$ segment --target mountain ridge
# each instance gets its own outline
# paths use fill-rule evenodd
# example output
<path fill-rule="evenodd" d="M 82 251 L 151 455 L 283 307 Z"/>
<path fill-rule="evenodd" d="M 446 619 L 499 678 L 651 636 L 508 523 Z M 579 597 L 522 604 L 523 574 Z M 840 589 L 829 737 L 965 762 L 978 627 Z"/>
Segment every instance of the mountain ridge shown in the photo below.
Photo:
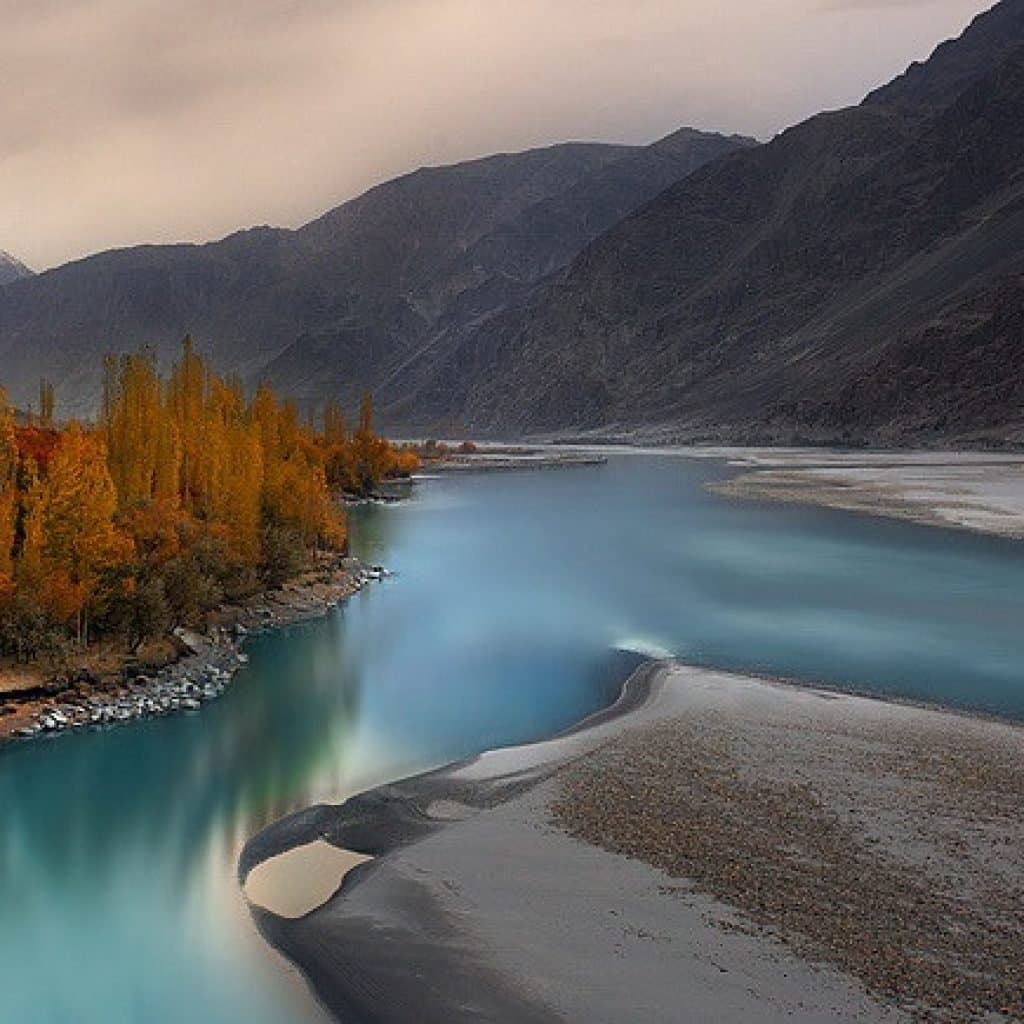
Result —
<path fill-rule="evenodd" d="M 144 247 L 105 253 L 0 289 L 0 355 L 16 396 L 33 394 L 41 364 L 56 379 L 63 408 L 85 412 L 96 397 L 101 352 L 149 344 L 166 359 L 187 330 L 211 350 L 214 365 L 253 382 L 264 377 L 311 409 L 333 396 L 352 407 L 363 390 L 373 390 L 382 424 L 394 432 L 510 437 L 558 435 L 770 443 L 907 444 L 1024 444 L 1024 72 L 1024 0 L 1004 0 L 856 106 L 815 115 L 764 143 L 683 129 L 645 147 L 569 143 L 413 172 L 374 188 L 298 229 L 252 228 L 202 246 Z"/>
<path fill-rule="evenodd" d="M 660 439 L 792 443 L 1024 443 L 1024 414 L 1014 396 L 1024 393 L 1024 338 L 1011 332 L 1024 233 L 1024 155 L 1023 2 L 1008 0 L 974 21 L 959 41 L 945 44 L 902 85 L 877 90 L 858 106 L 818 115 L 780 134 L 765 146 L 728 155 L 673 185 L 584 248 L 568 269 L 524 310 L 468 340 L 427 390 L 421 409 L 449 395 L 445 416 L 480 434 L 592 433 Z M 1001 404 L 968 401 L 965 392 L 990 388 L 998 381 Z M 960 336 L 935 342 L 939 323 Z M 885 375 L 899 369 L 904 380 L 894 388 Z M 974 384 L 962 380 L 961 366 L 977 376 Z M 907 112 L 907 96 L 925 98 Z M 504 385 L 515 367 L 515 389 Z"/>
<path fill-rule="evenodd" d="M 0 249 L 0 287 L 23 278 L 33 276 L 33 271 L 22 262 L 8 252 Z"/>
<path fill-rule="evenodd" d="M 693 131 L 672 136 L 646 147 L 570 142 L 513 154 L 500 154 L 446 167 L 423 168 L 377 186 L 295 230 L 267 227 L 245 229 L 210 243 L 132 246 L 100 253 L 15 283 L 0 295 L 0 354 L 11 391 L 21 402 L 31 399 L 42 367 L 55 382 L 62 408 L 73 414 L 90 413 L 98 397 L 102 354 L 148 346 L 163 360 L 172 358 L 183 334 L 191 333 L 219 370 L 239 373 L 251 383 L 268 373 L 308 406 L 336 396 L 350 404 L 441 329 L 456 330 L 462 322 L 512 302 L 540 277 L 564 265 L 587 240 L 700 161 L 753 141 Z M 328 352 L 330 375 L 317 379 L 324 367 L 323 350 Z M 312 363 L 301 362 L 308 350 L 315 354 Z"/>

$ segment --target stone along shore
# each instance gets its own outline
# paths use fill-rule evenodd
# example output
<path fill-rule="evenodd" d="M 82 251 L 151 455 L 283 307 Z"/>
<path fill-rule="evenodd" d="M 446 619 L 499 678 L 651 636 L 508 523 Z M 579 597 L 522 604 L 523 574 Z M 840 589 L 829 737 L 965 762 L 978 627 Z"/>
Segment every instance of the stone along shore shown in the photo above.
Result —
<path fill-rule="evenodd" d="M 35 696 L 20 704 L 8 705 L 10 710 L 0 721 L 0 742 L 11 737 L 28 738 L 88 727 L 123 723 L 144 718 L 198 710 L 203 703 L 219 697 L 248 659 L 241 648 L 248 636 L 323 616 L 372 581 L 379 581 L 389 574 L 381 566 L 367 567 L 354 558 L 342 558 L 323 564 L 279 589 L 266 592 L 243 604 L 221 606 L 212 617 L 212 624 L 204 634 L 176 628 L 174 635 L 180 655 L 174 662 L 152 673 L 126 668 L 114 684 L 80 676 L 65 689 L 50 696 Z"/>

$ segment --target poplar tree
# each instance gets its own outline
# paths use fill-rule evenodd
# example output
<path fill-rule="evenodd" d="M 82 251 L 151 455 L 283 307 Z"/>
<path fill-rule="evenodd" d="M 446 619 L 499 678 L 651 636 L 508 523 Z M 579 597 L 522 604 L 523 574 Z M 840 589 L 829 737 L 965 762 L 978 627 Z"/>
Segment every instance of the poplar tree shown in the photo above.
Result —
<path fill-rule="evenodd" d="M 272 584 L 284 581 L 320 550 L 344 551 L 346 532 L 339 492 L 367 493 L 385 476 L 409 472 L 419 464 L 414 451 L 397 449 L 373 433 L 373 398 L 364 395 L 355 432 L 351 433 L 338 403 L 325 406 L 321 431 L 263 383 L 249 401 L 240 381 L 215 374 L 186 337 L 180 358 L 164 382 L 152 355 L 144 352 L 104 361 L 101 409 L 95 427 L 54 426 L 53 387 L 43 380 L 40 387 L 40 416 L 21 427 L 0 391 L 0 645 L 33 658 L 46 634 L 71 623 L 78 642 L 85 647 L 98 611 L 100 628 L 119 631 L 132 650 L 173 621 L 199 617 L 225 597 L 250 593 L 259 577 Z"/>
<path fill-rule="evenodd" d="M 77 639 L 82 646 L 88 644 L 90 607 L 97 597 L 104 572 L 126 562 L 131 554 L 130 541 L 115 527 L 114 518 L 117 508 L 117 493 L 108 467 L 106 446 L 97 434 L 87 432 L 74 422 L 63 434 L 49 466 L 42 498 L 43 562 L 49 574 L 51 602 L 63 612 L 70 611 L 75 618 Z"/>
<path fill-rule="evenodd" d="M 17 483 L 18 458 L 13 413 L 8 404 L 5 392 L 0 387 L 0 599 L 8 599 L 11 595 L 14 583 L 14 551 L 18 505 Z"/>

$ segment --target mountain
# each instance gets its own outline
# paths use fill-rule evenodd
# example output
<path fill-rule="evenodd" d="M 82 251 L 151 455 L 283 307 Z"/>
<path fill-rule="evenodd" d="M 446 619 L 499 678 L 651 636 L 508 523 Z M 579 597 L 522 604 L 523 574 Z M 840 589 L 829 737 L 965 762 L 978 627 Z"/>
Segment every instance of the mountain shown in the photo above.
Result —
<path fill-rule="evenodd" d="M 0 287 L 19 279 L 33 275 L 32 271 L 17 259 L 4 251 L 0 249 Z"/>
<path fill-rule="evenodd" d="M 684 130 L 644 148 L 574 143 L 418 171 L 382 185 L 295 231 L 259 227 L 204 246 L 146 246 L 101 254 L 0 288 L 0 367 L 15 400 L 30 401 L 41 371 L 56 382 L 62 409 L 76 413 L 95 407 L 102 353 L 148 345 L 167 359 L 190 331 L 218 368 L 254 381 L 264 376 L 311 408 L 333 395 L 352 407 L 363 390 L 373 390 L 383 425 L 395 432 L 510 436 L 564 434 L 674 440 L 872 444 L 1024 443 L 1024 0 L 1003 0 L 931 56 L 851 108 L 819 114 L 760 147 L 749 140 Z"/>
<path fill-rule="evenodd" d="M 562 270 L 583 246 L 672 182 L 718 156 L 755 144 L 750 140 L 684 130 L 646 147 L 572 143 L 515 154 L 502 154 L 449 167 L 426 168 L 377 187 L 296 231 L 260 227 L 205 245 L 141 246 L 99 254 L 12 284 L 0 291 L 0 359 L 5 383 L 17 401 L 29 401 L 42 371 L 55 382 L 62 411 L 84 413 L 96 407 L 103 354 L 148 346 L 163 359 L 171 358 L 188 331 L 220 370 L 238 373 L 251 382 L 265 376 L 308 406 L 334 395 L 352 406 L 364 390 L 392 388 L 405 380 L 408 390 L 445 360 L 447 348 L 524 297 L 538 282 Z"/>
<path fill-rule="evenodd" d="M 584 248 L 567 270 L 521 305 L 463 339 L 410 403 L 421 422 L 455 422 L 470 432 L 508 436 L 549 432 L 766 442 L 925 443 L 1024 443 L 1024 0 L 1006 0 L 974 21 L 963 35 L 854 108 L 818 115 L 760 147 L 733 153 L 680 180 Z"/>

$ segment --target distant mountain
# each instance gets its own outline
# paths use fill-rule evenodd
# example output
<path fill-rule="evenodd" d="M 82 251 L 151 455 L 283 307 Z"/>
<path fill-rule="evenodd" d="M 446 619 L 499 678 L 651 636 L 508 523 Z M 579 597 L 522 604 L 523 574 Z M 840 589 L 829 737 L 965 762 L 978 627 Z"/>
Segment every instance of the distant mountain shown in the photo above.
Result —
<path fill-rule="evenodd" d="M 676 183 L 583 249 L 569 268 L 523 304 L 467 336 L 406 405 L 421 424 L 456 422 L 470 432 L 510 436 L 533 433 L 641 433 L 651 438 L 765 441 L 1024 443 L 1024 0 L 1006 0 L 976 20 L 963 35 L 854 108 L 816 116 L 761 147 L 730 154 Z"/>
<path fill-rule="evenodd" d="M 584 245 L 671 183 L 712 159 L 754 144 L 751 140 L 684 130 L 647 147 L 573 143 L 419 171 L 380 186 L 298 230 L 255 228 L 207 245 L 144 246 L 103 253 L 15 283 L 0 291 L 0 373 L 16 400 L 30 401 L 42 371 L 56 383 L 61 409 L 85 413 L 96 406 L 102 354 L 147 346 L 168 359 L 188 331 L 220 369 L 239 373 L 252 382 L 264 375 L 311 407 L 334 395 L 353 406 L 364 389 L 410 394 L 446 360 L 448 350 L 481 325 L 522 300 L 538 282 L 563 269 Z"/>
<path fill-rule="evenodd" d="M 380 186 L 296 231 L 256 228 L 205 246 L 148 246 L 105 253 L 0 287 L 0 376 L 18 401 L 31 401 L 41 372 L 55 381 L 64 411 L 89 411 L 96 402 L 102 353 L 148 345 L 166 359 L 189 331 L 221 369 L 240 373 L 251 383 L 264 376 L 309 407 L 333 395 L 352 407 L 363 390 L 373 390 L 383 424 L 394 432 L 514 436 L 555 434 L 753 442 L 1024 444 L 1024 0 L 1004 0 L 932 55 L 854 107 L 813 117 L 760 147 L 751 140 L 684 130 L 644 148 L 575 143 L 422 170 Z"/>
<path fill-rule="evenodd" d="M 5 251 L 0 250 L 0 287 L 20 278 L 31 276 L 32 272 L 28 267 Z"/>

